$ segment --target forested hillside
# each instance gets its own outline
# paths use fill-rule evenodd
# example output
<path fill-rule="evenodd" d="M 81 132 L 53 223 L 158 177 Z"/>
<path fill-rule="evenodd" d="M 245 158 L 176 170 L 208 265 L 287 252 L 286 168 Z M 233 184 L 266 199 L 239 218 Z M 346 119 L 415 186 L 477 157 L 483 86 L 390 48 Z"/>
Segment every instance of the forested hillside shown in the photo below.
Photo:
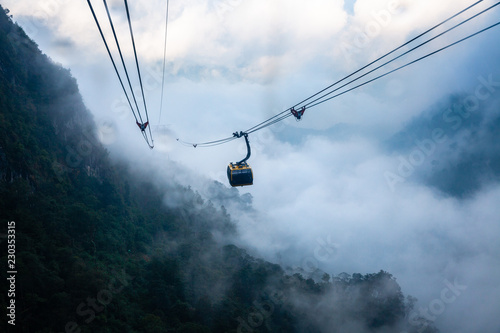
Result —
<path fill-rule="evenodd" d="M 112 161 L 97 139 L 92 116 L 83 104 L 76 81 L 69 72 L 41 52 L 0 6 L 0 222 L 5 236 L 9 220 L 15 222 L 16 275 L 14 296 L 7 295 L 7 237 L 1 239 L 1 281 L 0 305 L 3 310 L 0 332 L 9 332 L 327 332 L 437 332 L 425 318 L 409 315 L 414 304 L 414 298 L 404 296 L 395 278 L 386 272 L 331 276 L 325 273 L 321 282 L 299 274 L 288 276 L 280 266 L 253 257 L 234 245 L 218 244 L 216 234 L 228 239 L 237 236 L 237 228 L 223 207 L 213 207 L 188 187 L 154 182 L 144 174 L 131 176 L 126 165 Z M 172 192 L 183 194 L 181 204 L 173 208 L 164 204 Z M 9 323 L 6 308 L 15 299 L 15 320 Z"/>

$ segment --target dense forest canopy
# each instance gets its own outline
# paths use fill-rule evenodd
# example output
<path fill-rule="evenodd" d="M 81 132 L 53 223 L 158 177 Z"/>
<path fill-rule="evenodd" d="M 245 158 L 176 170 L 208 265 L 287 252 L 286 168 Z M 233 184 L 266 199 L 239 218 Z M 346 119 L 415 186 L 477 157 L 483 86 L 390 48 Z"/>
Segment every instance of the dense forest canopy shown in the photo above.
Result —
<path fill-rule="evenodd" d="M 372 274 L 341 274 L 334 277 L 324 272 L 320 280 L 298 273 L 289 273 L 279 266 L 251 256 L 244 250 L 228 243 L 220 243 L 214 235 L 223 235 L 226 240 L 237 236 L 237 226 L 223 207 L 216 207 L 188 187 L 154 181 L 145 174 L 131 176 L 127 166 L 110 159 L 107 152 L 96 138 L 94 122 L 79 93 L 77 83 L 68 70 L 50 60 L 8 15 L 8 10 L 0 9 L 0 221 L 5 233 L 8 222 L 15 221 L 16 239 L 16 268 L 15 298 L 3 292 L 9 289 L 6 270 L 0 270 L 0 277 L 4 283 L 0 297 L 0 305 L 5 311 L 11 299 L 15 299 L 15 322 L 1 321 L 1 331 L 38 332 L 362 332 L 438 332 L 426 317 L 411 315 L 415 298 L 404 296 L 395 278 L 385 270 Z M 181 204 L 171 207 L 164 204 L 172 192 L 183 198 Z M 2 264 L 7 262 L 6 246 L 2 241 Z"/>

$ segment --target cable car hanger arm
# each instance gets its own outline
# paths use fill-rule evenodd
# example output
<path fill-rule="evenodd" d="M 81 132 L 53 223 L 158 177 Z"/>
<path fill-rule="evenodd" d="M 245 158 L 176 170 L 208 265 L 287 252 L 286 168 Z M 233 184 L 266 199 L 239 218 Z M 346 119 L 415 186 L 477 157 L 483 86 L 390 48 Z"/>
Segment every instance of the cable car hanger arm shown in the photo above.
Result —
<path fill-rule="evenodd" d="M 240 131 L 239 133 L 237 132 L 233 133 L 233 136 L 237 138 L 239 138 L 243 136 L 245 139 L 247 149 L 247 153 L 246 157 L 242 160 L 236 163 L 238 165 L 246 164 L 246 161 L 250 158 L 251 154 L 251 150 L 248 138 L 248 133 Z"/>

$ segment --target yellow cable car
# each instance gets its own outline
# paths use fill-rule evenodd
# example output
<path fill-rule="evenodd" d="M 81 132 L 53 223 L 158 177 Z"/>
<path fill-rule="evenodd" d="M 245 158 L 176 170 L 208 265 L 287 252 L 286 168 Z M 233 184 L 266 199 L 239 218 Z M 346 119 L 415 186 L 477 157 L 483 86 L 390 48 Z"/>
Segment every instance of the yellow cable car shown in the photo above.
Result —
<path fill-rule="evenodd" d="M 246 141 L 247 149 L 247 155 L 242 161 L 235 163 L 230 163 L 227 168 L 227 174 L 229 182 L 232 187 L 253 185 L 253 173 L 251 168 L 246 162 L 249 158 L 251 154 L 251 151 L 248 139 L 248 134 L 241 132 L 239 134 L 234 132 L 234 136 L 238 137 L 244 136 Z"/>
<path fill-rule="evenodd" d="M 229 182 L 232 187 L 243 186 L 253 185 L 253 175 L 251 167 L 245 162 L 241 163 L 230 163 L 227 168 L 227 174 Z"/>

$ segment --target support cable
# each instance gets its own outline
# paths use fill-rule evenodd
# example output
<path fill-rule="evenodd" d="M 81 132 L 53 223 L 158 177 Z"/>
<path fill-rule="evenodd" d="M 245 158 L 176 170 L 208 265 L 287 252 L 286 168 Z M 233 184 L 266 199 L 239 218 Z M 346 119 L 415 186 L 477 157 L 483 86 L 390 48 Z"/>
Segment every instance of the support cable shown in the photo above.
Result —
<path fill-rule="evenodd" d="M 110 58 L 120 83 L 129 105 L 132 112 L 137 123 L 138 120 L 127 92 L 124 85 L 123 81 L 120 75 L 115 62 L 105 38 L 100 25 L 96 16 L 92 5 L 90 1 L 91 0 L 87 0 L 87 2 L 89 6 L 99 31 L 102 39 L 105 45 L 108 55 Z"/>
<path fill-rule="evenodd" d="M 114 37 L 119 53 L 121 59 L 122 65 L 124 69 L 129 86 L 135 105 L 136 106 L 138 115 L 139 115 L 140 123 L 144 123 L 138 106 L 137 102 L 130 79 L 125 63 L 123 56 L 113 23 L 108 6 L 106 0 L 103 0 L 107 14 L 112 30 Z"/>
<path fill-rule="evenodd" d="M 167 41 L 168 29 L 169 8 L 169 0 L 167 0 L 166 16 L 165 25 L 164 47 L 163 58 L 163 64 L 162 79 L 161 94 L 160 105 L 160 109 L 158 123 L 159 125 L 161 122 L 161 116 L 163 107 L 164 91 L 165 74 L 166 64 Z"/>
<path fill-rule="evenodd" d="M 141 91 L 143 102 L 146 118 L 146 123 L 150 124 L 149 123 L 149 119 L 147 105 L 145 96 L 143 86 L 140 68 L 138 60 L 135 42 L 132 26 L 131 21 L 129 9 L 128 5 L 127 0 L 124 0 L 129 27 L 132 43 L 135 59 L 138 75 Z M 153 146 L 154 148 L 154 143 L 151 130 L 151 126 L 147 126 L 149 127 L 149 132 L 151 140 L 151 144 L 147 139 L 148 144 L 152 150 Z M 141 130 L 143 133 L 145 132 Z M 141 121 L 142 123 L 142 118 Z"/>

